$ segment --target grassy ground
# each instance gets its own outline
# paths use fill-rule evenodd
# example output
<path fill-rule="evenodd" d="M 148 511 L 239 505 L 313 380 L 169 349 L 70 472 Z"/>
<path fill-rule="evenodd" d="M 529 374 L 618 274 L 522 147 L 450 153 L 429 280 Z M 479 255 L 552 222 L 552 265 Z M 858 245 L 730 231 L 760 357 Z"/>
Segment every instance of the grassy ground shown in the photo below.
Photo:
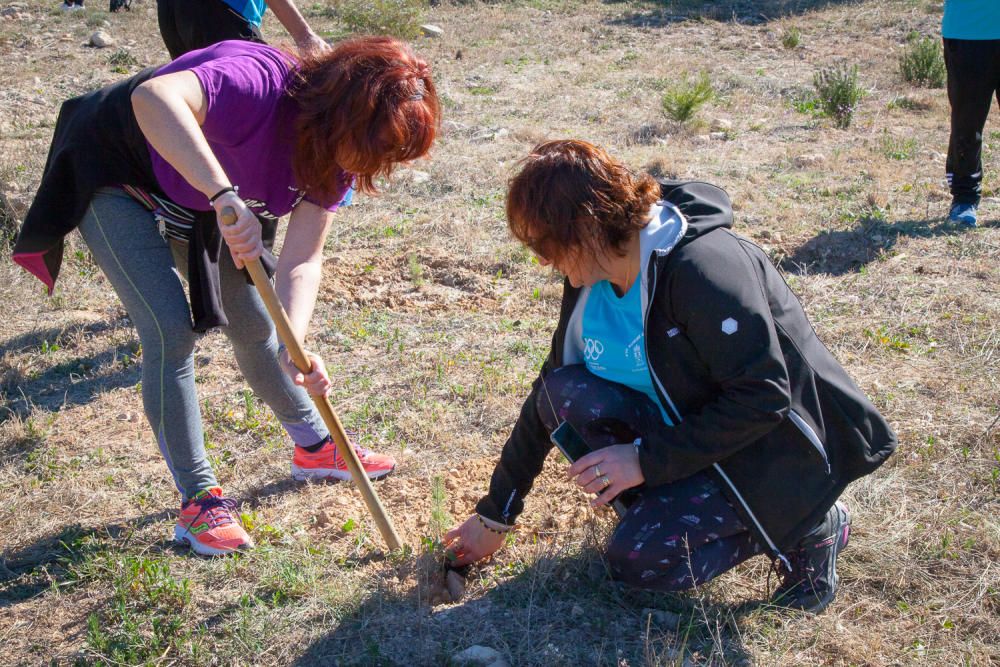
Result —
<path fill-rule="evenodd" d="M 5 315 L 0 321 L 0 657 L 1 664 L 446 664 L 450 656 L 473 643 L 494 646 L 517 665 L 761 664 L 766 665 L 987 665 L 1000 663 L 1000 524 L 997 517 L 1000 476 L 1000 247 L 996 118 L 986 128 L 983 228 L 964 232 L 944 223 L 948 194 L 943 182 L 949 111 L 944 90 L 916 89 L 900 81 L 897 60 L 912 32 L 936 36 L 941 3 L 912 0 L 845 2 L 600 3 L 587 0 L 528 0 L 524 2 L 435 6 L 426 17 L 445 28 L 442 40 L 418 39 L 445 102 L 446 123 L 432 159 L 401 173 L 380 199 L 363 198 L 337 217 L 311 340 L 338 378 L 333 402 L 367 442 L 400 458 L 399 472 L 376 487 L 411 549 L 388 557 L 356 491 L 349 485 L 297 485 L 288 480 L 289 445 L 269 413 L 245 387 L 223 335 L 206 335 L 196 353 L 209 450 L 227 492 L 237 498 L 259 547 L 242 557 L 205 561 L 176 548 L 169 540 L 177 499 L 141 411 L 138 393 L 140 350 L 126 315 L 78 238 L 73 238 L 55 297 L 43 300 L 39 283 L 8 263 L 0 266 Z M 546 349 L 557 312 L 560 284 L 508 239 L 503 221 L 503 190 L 516 160 L 538 139 L 571 136 L 595 141 L 642 170 L 715 182 L 728 190 L 737 206 L 737 230 L 768 249 L 806 305 L 818 333 L 897 428 L 901 448 L 882 469 L 846 492 L 855 517 L 854 540 L 841 559 L 842 590 L 836 605 L 816 619 L 759 605 L 767 595 L 767 562 L 758 558 L 689 595 L 649 595 L 609 583 L 598 553 L 612 518 L 593 514 L 550 459 L 512 543 L 492 561 L 470 572 L 463 601 L 443 604 L 433 541 L 444 527 L 470 513 Z M 135 0 L 131 13 L 60 13 L 48 2 L 29 0 L 16 18 L 0 21 L 0 182 L 6 238 L 37 184 L 60 100 L 165 60 L 151 0 Z M 812 85 L 815 71 L 838 61 L 857 65 L 864 96 L 848 130 L 817 114 Z M 684 127 L 664 118 L 659 99 L 681 79 L 706 73 L 717 95 Z M 314 24 L 332 36 L 345 33 L 334 12 L 305 6 Z M 103 20 L 121 48 L 98 50 L 81 46 Z M 268 35 L 283 38 L 269 16 Z"/>

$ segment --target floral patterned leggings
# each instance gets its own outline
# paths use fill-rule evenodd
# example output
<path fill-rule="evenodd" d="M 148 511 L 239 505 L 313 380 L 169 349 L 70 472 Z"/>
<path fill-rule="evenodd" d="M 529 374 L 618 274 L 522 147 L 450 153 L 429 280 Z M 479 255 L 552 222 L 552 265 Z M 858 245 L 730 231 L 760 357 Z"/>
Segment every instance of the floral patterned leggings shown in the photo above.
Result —
<path fill-rule="evenodd" d="M 657 487 L 640 486 L 607 546 L 607 556 L 613 577 L 638 588 L 663 591 L 683 590 L 706 582 L 763 550 L 742 522 L 714 479 L 705 473 L 696 473 L 690 477 Z M 540 393 L 536 407 L 545 426 L 552 432 L 563 420 L 569 421 L 582 435 L 592 449 L 630 441 L 646 432 L 649 426 L 662 419 L 659 410 L 645 394 L 595 376 L 582 365 L 560 367 L 545 377 L 545 388 Z"/>

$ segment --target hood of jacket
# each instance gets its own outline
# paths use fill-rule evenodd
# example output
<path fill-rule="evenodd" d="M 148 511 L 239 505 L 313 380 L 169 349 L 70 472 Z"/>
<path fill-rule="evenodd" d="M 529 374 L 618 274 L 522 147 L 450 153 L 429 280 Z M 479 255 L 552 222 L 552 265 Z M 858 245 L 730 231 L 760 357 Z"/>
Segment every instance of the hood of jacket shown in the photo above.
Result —
<path fill-rule="evenodd" d="M 661 198 L 650 210 L 650 221 L 639 233 L 641 302 L 643 313 L 648 313 L 651 286 L 651 263 L 662 264 L 674 250 L 713 230 L 720 228 L 731 228 L 733 224 L 732 211 L 727 194 L 715 185 L 699 182 L 660 180 Z M 583 349 L 579 343 L 582 339 L 583 316 L 591 287 L 580 288 L 567 326 L 562 359 L 563 364 L 583 363 Z"/>

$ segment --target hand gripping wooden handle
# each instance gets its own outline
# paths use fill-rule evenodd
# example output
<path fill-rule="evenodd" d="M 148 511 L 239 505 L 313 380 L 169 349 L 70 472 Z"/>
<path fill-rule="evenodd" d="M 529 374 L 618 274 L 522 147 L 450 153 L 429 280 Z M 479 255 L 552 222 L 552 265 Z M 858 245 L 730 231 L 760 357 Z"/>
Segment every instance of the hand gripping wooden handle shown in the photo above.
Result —
<path fill-rule="evenodd" d="M 326 396 L 317 396 L 309 394 L 336 444 L 339 452 L 345 461 L 353 480 L 360 490 L 365 503 L 389 549 L 396 550 L 403 546 L 390 518 L 381 503 L 353 447 L 349 442 L 343 426 Z M 290 321 L 259 259 L 244 263 L 275 325 L 279 336 L 289 353 L 293 363 L 302 373 L 309 373 L 312 364 L 303 347 L 293 333 Z M 234 209 L 228 206 L 223 209 L 220 218 L 225 225 L 234 224 L 238 218 Z"/>

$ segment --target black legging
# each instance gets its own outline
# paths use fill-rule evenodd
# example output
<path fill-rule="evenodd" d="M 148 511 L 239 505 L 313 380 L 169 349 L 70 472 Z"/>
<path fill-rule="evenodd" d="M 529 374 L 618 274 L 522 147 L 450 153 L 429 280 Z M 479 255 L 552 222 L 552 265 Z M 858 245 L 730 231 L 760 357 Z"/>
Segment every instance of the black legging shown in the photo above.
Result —
<path fill-rule="evenodd" d="M 1000 40 L 962 40 L 945 38 L 944 43 L 944 54 L 947 71 L 947 84 L 951 113 L 951 130 L 946 166 L 946 174 L 954 201 L 960 203 L 979 204 L 982 176 L 982 132 L 995 95 L 1000 99 Z"/>
<path fill-rule="evenodd" d="M 613 577 L 636 587 L 665 591 L 681 590 L 704 583 L 763 550 L 744 525 L 714 480 L 703 472 L 675 482 L 655 487 L 641 487 L 607 545 L 607 555 Z M 645 394 L 595 376 L 582 365 L 561 367 L 547 376 L 535 406 L 543 422 L 551 432 L 563 420 L 569 421 L 583 436 L 592 449 L 628 442 L 645 433 L 662 419 L 658 409 Z"/>
<path fill-rule="evenodd" d="M 186 52 L 203 48 L 222 41 L 231 40 L 242 40 L 263 43 L 263 39 L 259 29 L 221 0 L 157 0 L 157 15 L 160 32 L 171 58 L 175 59 Z"/>

